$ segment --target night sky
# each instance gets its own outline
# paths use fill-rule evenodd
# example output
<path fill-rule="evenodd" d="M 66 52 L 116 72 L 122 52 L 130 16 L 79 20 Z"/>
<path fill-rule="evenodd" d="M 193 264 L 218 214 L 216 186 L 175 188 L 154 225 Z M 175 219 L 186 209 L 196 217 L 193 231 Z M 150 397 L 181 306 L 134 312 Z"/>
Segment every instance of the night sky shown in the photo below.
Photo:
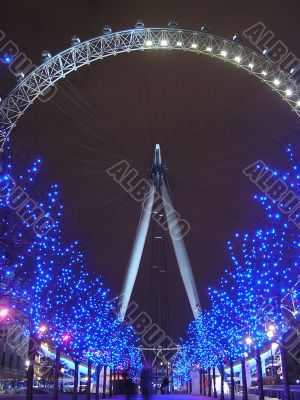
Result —
<path fill-rule="evenodd" d="M 258 80 L 230 65 L 204 56 L 164 50 L 122 55 L 99 61 L 70 75 L 58 84 L 59 93 L 47 104 L 36 102 L 21 120 L 13 133 L 11 144 L 15 153 L 22 151 L 24 165 L 41 156 L 47 178 L 60 184 L 64 203 L 65 229 L 67 237 L 78 238 L 86 255 L 88 268 L 102 274 L 107 284 L 116 294 L 120 290 L 138 221 L 140 209 L 133 199 L 105 173 L 107 168 L 124 159 L 139 171 L 141 177 L 147 177 L 155 143 L 161 144 L 164 159 L 168 165 L 170 187 L 176 208 L 192 226 L 186 241 L 202 305 L 208 306 L 207 287 L 217 283 L 225 267 L 230 265 L 225 244 L 236 231 L 255 229 L 266 224 L 266 216 L 252 198 L 256 188 L 242 174 L 243 168 L 260 158 L 275 169 L 284 168 L 287 160 L 285 146 L 291 142 L 299 154 L 299 122 L 289 106 Z M 142 18 L 147 26 L 166 26 L 170 18 L 175 18 L 180 27 L 198 29 L 204 23 L 209 23 L 214 33 L 231 38 L 235 32 L 241 32 L 260 20 L 296 54 L 300 55 L 299 30 L 300 4 L 298 0 L 236 1 L 120 1 L 70 0 L 45 2 L 11 0 L 1 5 L 0 29 L 29 57 L 38 65 L 41 61 L 40 53 L 45 49 L 54 54 L 69 46 L 71 35 L 76 34 L 83 40 L 100 34 L 104 25 L 109 23 L 115 31 L 133 27 L 138 17 Z M 172 336 L 176 338 L 183 333 L 192 315 L 180 276 L 170 240 L 167 240 L 168 283 L 171 310 Z M 148 237 L 133 297 L 140 304 L 141 310 L 148 308 L 150 264 L 150 241 Z M 1 97 L 5 96 L 16 81 L 2 64 L 0 70 Z M 42 198 L 43 194 L 37 187 L 35 196 Z"/>

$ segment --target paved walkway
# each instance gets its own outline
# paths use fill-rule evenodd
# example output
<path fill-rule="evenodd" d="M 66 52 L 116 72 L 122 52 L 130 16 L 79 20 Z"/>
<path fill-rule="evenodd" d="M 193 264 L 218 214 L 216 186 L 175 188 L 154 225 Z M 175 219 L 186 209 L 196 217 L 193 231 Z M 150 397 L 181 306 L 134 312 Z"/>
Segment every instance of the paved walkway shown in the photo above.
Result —
<path fill-rule="evenodd" d="M 172 394 L 168 395 L 155 395 L 149 396 L 145 398 L 141 395 L 134 395 L 127 397 L 123 395 L 114 396 L 110 399 L 107 395 L 107 400 L 214 400 L 213 397 L 210 398 L 206 396 L 195 395 L 179 394 Z M 26 398 L 25 394 L 10 394 L 0 394 L 0 400 L 22 400 Z M 52 394 L 34 394 L 33 399 L 36 400 L 52 400 Z M 59 394 L 59 400 L 72 400 L 72 394 Z M 299 395 L 300 391 L 300 386 L 291 386 L 293 393 Z M 248 394 L 248 400 L 258 400 L 258 396 L 256 395 Z M 86 400 L 86 395 L 82 394 L 78 396 L 78 400 Z M 235 394 L 236 400 L 242 400 L 242 395 L 238 394 Z M 230 400 L 229 396 L 225 394 L 225 400 Z M 91 394 L 91 400 L 94 400 L 95 396 L 94 394 Z M 269 400 L 272 398 L 265 396 L 265 400 Z M 291 397 L 296 399 L 295 395 Z M 101 394 L 100 397 L 101 400 Z M 274 398 L 271 399 L 274 400 Z"/>
<path fill-rule="evenodd" d="M 173 395 L 156 395 L 148 396 L 147 398 L 143 399 L 143 396 L 139 395 L 131 396 L 126 399 L 126 396 L 119 395 L 117 396 L 113 396 L 112 400 L 174 400 L 174 399 L 179 400 L 214 400 L 206 396 L 195 395 L 179 394 L 175 394 Z M 21 400 L 25 399 L 25 395 L 22 394 L 18 395 L 12 395 L 4 394 L 0 396 L 0 400 Z M 52 395 L 42 394 L 35 394 L 33 398 L 36 400 L 52 400 Z M 73 395 L 65 394 L 60 394 L 59 400 L 71 400 Z M 249 400 L 257 400 L 258 396 L 253 395 L 249 395 Z M 77 400 L 85 400 L 86 396 L 84 395 L 79 395 Z M 236 400 L 241 400 L 241 395 L 236 395 Z M 91 400 L 94 400 L 94 394 L 91 395 Z M 107 400 L 111 400 L 110 399 L 107 395 Z"/>

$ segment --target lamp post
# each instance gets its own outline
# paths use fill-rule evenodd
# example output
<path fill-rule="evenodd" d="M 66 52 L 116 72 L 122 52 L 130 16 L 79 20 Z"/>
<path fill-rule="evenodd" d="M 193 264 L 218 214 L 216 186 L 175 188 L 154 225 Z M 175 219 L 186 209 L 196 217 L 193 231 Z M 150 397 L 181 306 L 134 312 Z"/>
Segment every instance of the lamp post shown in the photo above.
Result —
<path fill-rule="evenodd" d="M 274 337 L 274 332 L 275 334 L 276 328 L 275 326 L 272 322 L 267 328 L 267 333 L 266 333 L 268 338 L 271 339 Z M 272 378 L 272 382 L 273 386 L 275 384 L 274 379 L 274 361 L 273 350 L 272 346 L 274 342 L 271 342 L 271 363 L 272 372 L 271 374 Z"/>
<path fill-rule="evenodd" d="M 271 343 L 271 363 L 272 372 L 271 374 L 272 378 L 272 382 L 273 386 L 275 384 L 274 379 L 274 357 L 272 349 L 272 344 L 274 343 Z"/>
<path fill-rule="evenodd" d="M 65 369 L 63 366 L 60 370 L 61 374 L 61 390 L 63 393 L 64 389 L 64 375 Z"/>

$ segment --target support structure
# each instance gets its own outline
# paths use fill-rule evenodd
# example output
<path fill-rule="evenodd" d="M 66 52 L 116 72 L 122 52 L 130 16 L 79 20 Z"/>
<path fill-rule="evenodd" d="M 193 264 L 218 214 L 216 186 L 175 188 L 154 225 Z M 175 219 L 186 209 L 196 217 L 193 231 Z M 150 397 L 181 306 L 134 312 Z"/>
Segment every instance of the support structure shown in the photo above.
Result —
<path fill-rule="evenodd" d="M 121 306 L 119 312 L 119 318 L 122 322 L 124 320 L 127 308 L 129 303 L 139 267 L 144 247 L 147 234 L 149 227 L 151 215 L 154 199 L 155 189 L 153 185 L 151 185 L 150 192 L 145 203 L 144 203 L 135 239 L 131 254 L 129 261 L 125 278 L 121 294 Z"/>
<path fill-rule="evenodd" d="M 182 235 L 180 233 L 181 231 L 170 196 L 166 184 L 164 184 L 162 188 L 162 196 L 164 204 L 165 210 L 167 210 L 166 215 L 168 224 L 169 232 L 176 231 L 176 238 L 171 234 L 172 241 L 177 261 L 181 275 L 194 317 L 196 319 L 197 319 L 201 311 L 200 303 L 192 270 L 191 266 Z"/>
<path fill-rule="evenodd" d="M 125 316 L 137 275 L 149 227 L 151 215 L 158 215 L 163 210 L 153 211 L 156 203 L 163 207 L 167 222 L 167 228 L 170 234 L 181 275 L 195 320 L 201 314 L 201 308 L 192 270 L 179 223 L 171 198 L 167 180 L 166 169 L 162 162 L 160 145 L 156 143 L 152 166 L 150 171 L 149 184 L 150 189 L 143 207 L 133 247 L 128 264 L 125 278 L 121 294 L 121 302 L 119 310 L 119 319 L 123 321 Z M 156 222 L 163 224 L 157 217 Z M 176 236 L 171 233 L 176 231 Z"/>

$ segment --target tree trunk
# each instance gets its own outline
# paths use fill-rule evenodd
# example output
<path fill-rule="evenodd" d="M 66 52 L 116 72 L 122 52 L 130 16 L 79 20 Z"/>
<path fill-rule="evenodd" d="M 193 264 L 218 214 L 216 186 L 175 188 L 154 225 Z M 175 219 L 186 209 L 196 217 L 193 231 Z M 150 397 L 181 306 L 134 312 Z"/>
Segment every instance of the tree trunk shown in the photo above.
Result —
<path fill-rule="evenodd" d="M 234 375 L 233 360 L 234 359 L 230 358 L 230 377 L 231 375 L 230 379 L 231 385 L 230 385 L 231 387 L 230 388 L 231 400 L 235 400 L 235 394 L 234 379 Z"/>
<path fill-rule="evenodd" d="M 216 398 L 217 398 L 216 384 L 216 380 L 215 367 L 213 367 L 213 397 Z"/>
<path fill-rule="evenodd" d="M 284 400 L 291 400 L 291 396 L 290 389 L 288 374 L 287 369 L 287 360 L 286 349 L 282 346 L 280 345 L 281 365 L 282 369 L 283 387 L 284 396 Z"/>
<path fill-rule="evenodd" d="M 203 393 L 205 397 L 206 395 L 206 385 L 205 372 L 205 368 L 203 371 Z"/>
<path fill-rule="evenodd" d="M 114 377 L 113 382 L 114 382 L 113 389 L 113 396 L 116 392 L 116 370 L 114 367 L 113 374 L 113 379 Z"/>
<path fill-rule="evenodd" d="M 103 383 L 103 390 L 102 399 L 106 399 L 106 379 L 107 371 L 107 367 L 105 364 L 104 368 Z"/>
<path fill-rule="evenodd" d="M 74 377 L 74 381 L 73 396 L 73 400 L 77 400 L 78 396 L 78 383 L 79 367 L 79 363 L 78 361 L 74 361 L 75 366 Z"/>
<path fill-rule="evenodd" d="M 88 362 L 88 376 L 86 392 L 86 400 L 90 400 L 91 398 L 91 382 L 92 378 L 91 375 L 92 363 L 89 359 Z"/>
<path fill-rule="evenodd" d="M 224 366 L 222 363 L 220 366 L 220 376 L 221 380 L 220 395 L 220 400 L 224 400 Z"/>
<path fill-rule="evenodd" d="M 257 376 L 258 394 L 259 400 L 264 400 L 263 380 L 262 372 L 261 359 L 260 355 L 260 351 L 257 347 L 257 349 L 255 349 L 255 356 L 257 371 Z"/>
<path fill-rule="evenodd" d="M 99 394 L 100 382 L 100 378 L 101 368 L 102 370 L 101 365 L 98 364 L 96 368 L 96 381 L 95 396 L 95 400 L 99 400 Z"/>
<path fill-rule="evenodd" d="M 171 371 L 170 380 L 171 388 L 170 386 L 171 392 L 172 395 L 174 391 L 174 381 L 173 368 L 173 364 L 171 364 Z"/>
<path fill-rule="evenodd" d="M 211 369 L 209 366 L 208 371 L 208 397 L 211 397 L 211 390 L 212 388 L 211 385 L 212 387 L 211 382 Z"/>
<path fill-rule="evenodd" d="M 202 396 L 203 392 L 203 388 L 202 373 L 202 369 L 200 369 L 199 372 L 200 388 L 200 393 Z"/>
<path fill-rule="evenodd" d="M 35 357 L 37 353 L 38 338 L 37 337 L 34 333 L 30 333 L 29 340 L 28 354 L 28 358 L 29 364 L 27 372 L 27 385 L 26 396 L 26 400 L 32 400 L 33 398 L 33 391 L 34 377 L 34 373 Z"/>
<path fill-rule="evenodd" d="M 112 379 L 112 367 L 110 366 L 109 382 L 109 397 L 112 397 L 112 386 L 113 388 L 112 384 L 113 386 Z"/>
<path fill-rule="evenodd" d="M 247 385 L 246 370 L 245 359 L 243 356 L 241 359 L 242 378 L 242 400 L 248 400 Z"/>
<path fill-rule="evenodd" d="M 59 384 L 60 366 L 60 359 L 61 351 L 59 345 L 56 349 L 56 354 L 54 372 L 54 377 L 53 396 L 53 400 L 58 400 L 59 392 Z"/>

